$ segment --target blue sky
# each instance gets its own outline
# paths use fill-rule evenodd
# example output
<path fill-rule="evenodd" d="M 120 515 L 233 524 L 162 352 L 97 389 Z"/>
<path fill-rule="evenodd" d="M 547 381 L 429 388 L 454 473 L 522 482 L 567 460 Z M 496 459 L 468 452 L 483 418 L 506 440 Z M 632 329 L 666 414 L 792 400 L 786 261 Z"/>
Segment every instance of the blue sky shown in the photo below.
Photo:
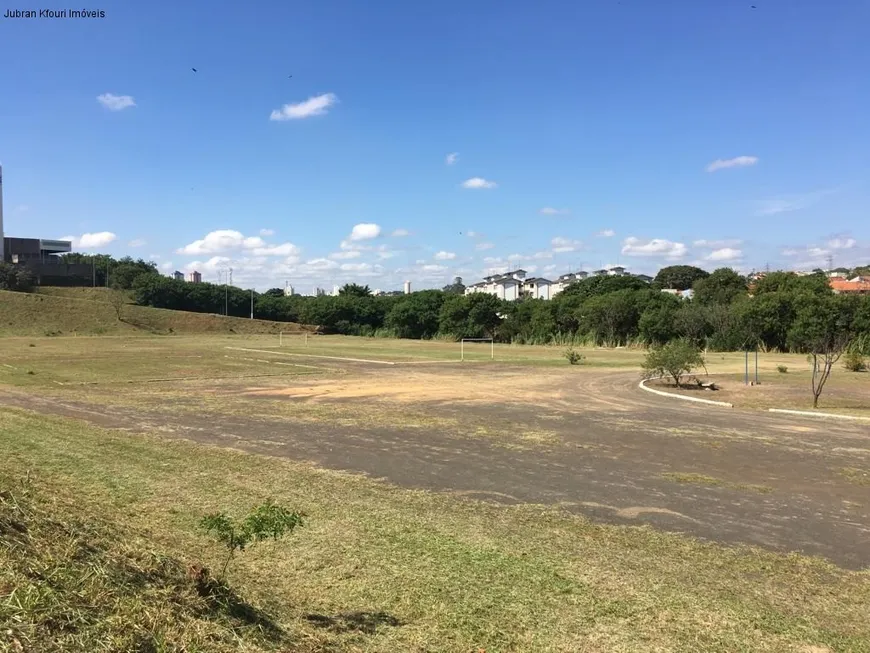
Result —
<path fill-rule="evenodd" d="M 105 19 L 0 19 L 0 159 L 4 167 L 6 235 L 50 238 L 74 235 L 78 249 L 154 259 L 164 271 L 199 269 L 208 281 L 231 265 L 237 285 L 267 288 L 289 282 L 302 291 L 352 280 L 390 290 L 408 278 L 418 287 L 443 285 L 458 274 L 468 283 L 516 263 L 542 277 L 618 263 L 640 273 L 681 261 L 715 268 L 810 267 L 870 262 L 870 160 L 868 3 L 863 0 L 659 0 L 591 0 L 587 2 L 325 1 L 232 3 L 216 1 L 130 3 L 102 0 Z M 36 2 L 6 0 L 0 9 L 39 9 Z"/>

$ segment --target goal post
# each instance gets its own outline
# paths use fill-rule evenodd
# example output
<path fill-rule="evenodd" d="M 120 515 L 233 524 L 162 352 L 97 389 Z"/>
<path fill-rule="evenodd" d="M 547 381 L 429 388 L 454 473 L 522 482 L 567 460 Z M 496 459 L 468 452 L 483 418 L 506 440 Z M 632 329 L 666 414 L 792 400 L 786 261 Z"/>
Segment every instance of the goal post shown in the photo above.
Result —
<path fill-rule="evenodd" d="M 494 360 L 494 338 L 464 338 L 460 340 L 461 346 L 461 360 L 464 361 L 465 359 L 464 355 L 466 343 L 482 343 L 489 342 L 491 346 L 490 348 L 491 352 L 491 360 Z"/>

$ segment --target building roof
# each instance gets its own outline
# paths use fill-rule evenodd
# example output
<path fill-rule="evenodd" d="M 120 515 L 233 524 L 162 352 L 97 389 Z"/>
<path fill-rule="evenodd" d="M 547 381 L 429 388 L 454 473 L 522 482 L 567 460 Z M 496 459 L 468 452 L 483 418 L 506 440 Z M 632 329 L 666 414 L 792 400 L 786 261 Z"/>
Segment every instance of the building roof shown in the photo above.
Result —
<path fill-rule="evenodd" d="M 836 278 L 830 278 L 829 282 L 832 289 L 836 292 L 848 292 L 870 293 L 870 280 L 855 281 L 851 281 L 844 279 L 834 277 Z"/>
<path fill-rule="evenodd" d="M 527 283 L 536 283 L 539 285 L 543 283 L 544 284 L 550 284 L 553 282 L 549 280 L 544 278 L 540 278 L 532 277 L 533 278 L 528 278 L 524 281 Z"/>

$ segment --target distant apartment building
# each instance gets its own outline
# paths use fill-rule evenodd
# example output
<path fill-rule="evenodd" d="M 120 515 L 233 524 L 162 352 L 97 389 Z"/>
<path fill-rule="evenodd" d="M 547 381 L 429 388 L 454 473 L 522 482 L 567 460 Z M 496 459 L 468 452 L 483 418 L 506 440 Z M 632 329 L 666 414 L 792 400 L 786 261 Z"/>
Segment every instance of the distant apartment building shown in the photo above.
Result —
<path fill-rule="evenodd" d="M 292 296 L 296 293 L 294 293 L 294 289 L 292 285 L 287 284 L 285 287 L 284 291 L 284 295 L 287 296 Z"/>
<path fill-rule="evenodd" d="M 202 279 L 202 274 L 197 271 L 193 271 L 188 274 L 188 282 L 193 283 L 201 283 Z"/>
<path fill-rule="evenodd" d="M 529 298 L 549 300 L 572 284 L 593 276 L 629 276 L 626 268 L 619 266 L 614 266 L 589 273 L 582 271 L 563 274 L 554 281 L 541 277 L 528 277 L 525 270 L 519 269 L 485 277 L 483 281 L 467 286 L 465 290 L 466 295 L 483 292 L 494 295 L 500 299 L 514 301 L 523 298 Z M 648 283 L 653 279 L 646 275 L 635 275 Z"/>
<path fill-rule="evenodd" d="M 180 271 L 174 271 L 172 276 L 175 281 L 184 281 L 184 274 Z"/>
<path fill-rule="evenodd" d="M 406 294 L 410 294 L 411 292 L 411 282 L 409 281 L 405 281 L 404 284 L 403 289 L 403 293 Z"/>

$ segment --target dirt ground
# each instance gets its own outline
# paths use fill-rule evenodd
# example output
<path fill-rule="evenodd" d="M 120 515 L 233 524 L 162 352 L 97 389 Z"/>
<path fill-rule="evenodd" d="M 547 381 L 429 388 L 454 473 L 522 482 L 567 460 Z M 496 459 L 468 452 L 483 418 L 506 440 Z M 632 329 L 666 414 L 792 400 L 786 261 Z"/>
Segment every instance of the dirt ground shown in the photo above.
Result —
<path fill-rule="evenodd" d="M 0 403 L 70 416 L 129 431 L 155 431 L 204 443 L 308 461 L 328 468 L 359 472 L 406 487 L 449 492 L 462 496 L 505 503 L 537 503 L 555 505 L 608 522 L 652 526 L 715 540 L 823 556 L 852 569 L 870 565 L 870 426 L 691 405 L 658 397 L 637 388 L 639 373 L 564 367 L 537 370 L 515 365 L 409 364 L 383 365 L 319 360 L 311 361 L 328 372 L 316 377 L 273 378 L 204 383 L 200 380 L 174 384 L 175 398 L 186 410 L 174 410 L 167 400 L 149 402 L 144 386 L 127 386 L 123 392 L 131 401 L 103 402 L 96 387 L 87 395 L 58 388 L 50 393 L 28 388 L 0 388 Z M 299 406 L 323 408 L 320 420 L 297 419 L 280 411 Z M 386 417 L 361 423 L 338 418 L 358 411 Z M 416 418 L 401 422 L 405 410 Z"/>

